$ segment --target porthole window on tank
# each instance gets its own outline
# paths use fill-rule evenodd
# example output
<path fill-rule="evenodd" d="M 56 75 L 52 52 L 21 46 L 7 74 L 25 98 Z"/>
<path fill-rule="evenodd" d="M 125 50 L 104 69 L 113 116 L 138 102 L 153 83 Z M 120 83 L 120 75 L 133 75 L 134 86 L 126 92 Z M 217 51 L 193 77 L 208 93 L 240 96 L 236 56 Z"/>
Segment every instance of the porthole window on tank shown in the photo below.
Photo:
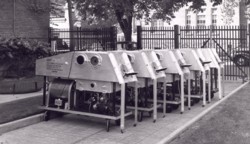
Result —
<path fill-rule="evenodd" d="M 100 56 L 96 55 L 95 55 L 91 57 L 90 61 L 93 66 L 96 66 L 101 65 L 102 60 Z"/>
<path fill-rule="evenodd" d="M 87 59 L 88 58 L 84 55 L 78 55 L 76 58 L 76 63 L 80 65 L 84 65 L 82 64 L 86 63 Z"/>

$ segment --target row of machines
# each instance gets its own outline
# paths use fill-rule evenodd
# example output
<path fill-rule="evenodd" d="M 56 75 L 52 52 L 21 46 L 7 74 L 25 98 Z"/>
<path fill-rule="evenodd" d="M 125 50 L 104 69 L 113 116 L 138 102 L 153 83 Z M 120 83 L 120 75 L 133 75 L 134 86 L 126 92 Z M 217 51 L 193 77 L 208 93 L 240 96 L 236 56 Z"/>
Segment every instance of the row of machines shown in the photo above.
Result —
<path fill-rule="evenodd" d="M 118 124 L 122 133 L 124 132 L 125 124 L 125 117 L 134 114 L 134 126 L 136 126 L 137 122 L 141 121 L 145 112 L 153 118 L 154 123 L 157 119 L 157 110 L 162 108 L 163 116 L 172 110 L 180 107 L 180 113 L 184 112 L 185 104 L 190 109 L 193 104 L 202 100 L 202 106 L 205 106 L 207 102 L 210 102 L 215 92 L 219 91 L 219 98 L 222 98 L 221 70 L 224 66 L 214 48 L 207 49 L 186 49 L 164 50 L 116 51 L 103 52 L 91 51 L 75 51 L 36 60 L 36 75 L 44 76 L 44 89 L 43 96 L 44 102 L 41 108 L 47 111 L 45 119 L 49 120 L 51 112 L 76 114 L 91 117 L 101 118 L 106 120 L 106 130 L 109 131 L 110 127 L 110 121 L 114 120 L 117 126 Z M 49 81 L 48 85 L 45 84 Z"/>

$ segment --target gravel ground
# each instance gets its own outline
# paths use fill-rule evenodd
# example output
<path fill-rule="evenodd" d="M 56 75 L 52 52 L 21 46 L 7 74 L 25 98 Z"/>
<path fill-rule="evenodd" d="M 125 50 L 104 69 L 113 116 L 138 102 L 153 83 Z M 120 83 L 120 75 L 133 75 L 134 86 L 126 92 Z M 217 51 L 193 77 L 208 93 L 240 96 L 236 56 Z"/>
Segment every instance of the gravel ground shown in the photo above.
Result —
<path fill-rule="evenodd" d="M 178 137 L 169 144 L 250 144 L 250 85 L 248 84 L 242 89 L 236 93 L 226 101 L 219 105 L 205 116 L 201 120 L 197 122 L 185 131 Z"/>

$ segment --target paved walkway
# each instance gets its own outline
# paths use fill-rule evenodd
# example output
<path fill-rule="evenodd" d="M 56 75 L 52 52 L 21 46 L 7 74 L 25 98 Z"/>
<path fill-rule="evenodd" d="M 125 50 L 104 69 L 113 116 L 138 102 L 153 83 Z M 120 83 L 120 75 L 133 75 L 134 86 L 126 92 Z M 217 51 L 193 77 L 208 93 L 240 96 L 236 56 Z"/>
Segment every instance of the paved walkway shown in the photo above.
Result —
<path fill-rule="evenodd" d="M 4 134 L 0 136 L 0 144 L 154 144 L 160 141 L 167 136 L 199 114 L 206 109 L 210 107 L 218 101 L 218 99 L 216 95 L 212 102 L 203 108 L 200 103 L 193 106 L 191 110 L 186 110 L 183 114 L 179 114 L 178 110 L 166 115 L 166 117 L 162 119 L 162 114 L 158 112 L 158 118 L 156 122 L 157 123 L 153 123 L 152 118 L 145 118 L 142 122 L 138 123 L 137 127 L 133 127 L 133 119 L 131 118 L 126 120 L 126 128 L 125 133 L 121 134 L 120 132 L 120 128 L 116 126 L 113 121 L 110 132 L 106 132 L 106 125 L 104 120 L 100 119 L 94 119 L 89 117 L 85 117 L 74 115 L 68 115 L 61 118 L 51 120 L 47 122 L 43 122 L 23 128 L 10 132 Z M 225 93 L 226 95 L 242 84 L 243 83 L 229 82 L 225 82 Z"/>

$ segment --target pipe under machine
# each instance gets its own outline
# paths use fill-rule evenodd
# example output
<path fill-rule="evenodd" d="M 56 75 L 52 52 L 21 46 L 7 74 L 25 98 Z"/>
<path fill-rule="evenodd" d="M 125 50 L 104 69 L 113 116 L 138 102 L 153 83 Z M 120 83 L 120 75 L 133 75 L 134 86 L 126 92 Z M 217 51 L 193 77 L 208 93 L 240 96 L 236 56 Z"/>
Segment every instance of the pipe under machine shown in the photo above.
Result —
<path fill-rule="evenodd" d="M 43 103 L 42 109 L 46 110 L 45 120 L 49 120 L 52 112 L 59 113 L 74 114 L 105 119 L 106 123 L 106 130 L 109 131 L 111 120 L 115 121 L 116 125 L 120 126 L 121 133 L 123 133 L 125 128 L 125 117 L 134 114 L 134 127 L 143 117 L 143 113 L 147 112 L 150 117 L 153 113 L 153 122 L 157 121 L 157 109 L 163 107 L 163 118 L 166 113 L 176 109 L 181 105 L 180 113 L 184 112 L 185 104 L 190 111 L 192 104 L 202 101 L 202 106 L 205 106 L 207 101 L 210 102 L 215 92 L 219 91 L 219 98 L 222 98 L 221 71 L 224 66 L 215 49 L 179 49 L 171 50 L 164 49 L 160 50 L 115 51 L 103 52 L 93 51 L 77 51 L 60 54 L 36 60 L 36 75 L 44 76 Z M 212 75 L 212 69 L 216 69 L 218 72 Z"/>

